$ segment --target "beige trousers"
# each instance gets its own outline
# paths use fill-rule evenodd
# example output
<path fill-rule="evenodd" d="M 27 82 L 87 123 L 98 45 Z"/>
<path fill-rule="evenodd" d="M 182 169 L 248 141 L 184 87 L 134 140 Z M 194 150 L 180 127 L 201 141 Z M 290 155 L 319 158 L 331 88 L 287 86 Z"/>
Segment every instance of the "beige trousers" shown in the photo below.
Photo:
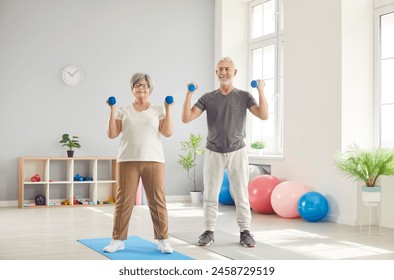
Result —
<path fill-rule="evenodd" d="M 133 208 L 136 202 L 136 196 L 140 178 L 143 184 L 153 224 L 155 239 L 168 239 L 168 220 L 165 196 L 165 188 L 164 184 L 165 172 L 165 168 L 164 163 L 156 162 L 134 161 L 128 162 L 117 162 L 117 181 L 116 204 L 114 216 L 114 224 L 112 238 L 118 240 L 127 240 L 129 224 Z"/>

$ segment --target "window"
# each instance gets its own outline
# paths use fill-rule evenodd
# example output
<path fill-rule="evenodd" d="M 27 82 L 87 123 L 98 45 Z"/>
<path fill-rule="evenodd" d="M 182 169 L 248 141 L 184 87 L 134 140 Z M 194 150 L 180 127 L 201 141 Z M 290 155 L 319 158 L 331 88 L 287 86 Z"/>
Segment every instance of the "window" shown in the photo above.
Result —
<path fill-rule="evenodd" d="M 377 103 L 377 121 L 379 133 L 379 144 L 381 147 L 394 148 L 394 131 L 392 128 L 394 121 L 394 81 L 393 77 L 394 69 L 394 4 L 391 4 L 378 9 L 376 9 L 375 16 L 376 43 L 375 54 L 376 59 L 375 64 L 376 89 L 375 91 Z"/>
<path fill-rule="evenodd" d="M 263 122 L 257 118 L 253 116 L 248 120 L 248 142 L 261 141 L 265 142 L 266 146 L 264 150 L 264 154 L 275 155 L 281 155 L 283 150 L 282 145 L 282 112 L 283 78 L 283 20 L 281 16 L 282 4 L 282 0 L 260 0 L 249 3 L 249 44 L 248 48 L 249 56 L 249 72 L 250 80 L 259 79 L 263 79 L 265 83 L 265 92 L 269 107 L 269 119 Z M 258 94 L 256 90 L 251 90 L 254 96 L 258 101 Z"/>

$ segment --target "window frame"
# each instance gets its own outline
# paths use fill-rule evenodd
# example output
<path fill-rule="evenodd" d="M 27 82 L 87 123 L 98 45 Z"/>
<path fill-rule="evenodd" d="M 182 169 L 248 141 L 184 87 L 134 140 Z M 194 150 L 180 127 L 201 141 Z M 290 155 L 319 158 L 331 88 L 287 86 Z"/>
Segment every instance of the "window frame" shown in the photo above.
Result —
<path fill-rule="evenodd" d="M 261 48 L 271 45 L 275 45 L 275 81 L 273 97 L 274 111 L 275 118 L 273 136 L 273 148 L 263 155 L 263 157 L 270 156 L 283 156 L 283 83 L 284 79 L 283 74 L 283 52 L 284 44 L 283 11 L 283 0 L 257 0 L 249 2 L 248 13 L 248 19 L 249 23 L 248 30 L 248 74 L 249 80 L 253 79 L 252 73 L 253 71 L 253 58 L 252 53 L 254 49 Z M 275 32 L 255 38 L 252 38 L 253 11 L 253 7 L 257 5 L 262 4 L 269 1 L 274 1 L 275 9 Z M 250 147 L 251 124 L 251 120 L 249 117 L 247 129 L 247 141 Z"/>
<path fill-rule="evenodd" d="M 375 0 L 374 21 L 374 135 L 375 137 L 374 142 L 380 147 L 386 147 L 382 145 L 382 106 L 384 106 L 381 101 L 381 24 L 381 16 L 388 14 L 394 13 L 394 0 L 390 0 L 382 1 Z"/>

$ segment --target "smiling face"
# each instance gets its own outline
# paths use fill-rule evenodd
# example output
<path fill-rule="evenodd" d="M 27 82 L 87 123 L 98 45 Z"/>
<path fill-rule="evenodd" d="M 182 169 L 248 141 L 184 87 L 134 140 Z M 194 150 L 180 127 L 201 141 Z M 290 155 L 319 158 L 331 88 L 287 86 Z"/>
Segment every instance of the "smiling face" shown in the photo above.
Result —
<path fill-rule="evenodd" d="M 133 93 L 138 102 L 136 103 L 142 103 L 147 100 L 147 99 L 152 92 L 154 87 L 153 82 L 151 78 L 148 74 L 140 72 L 134 73 L 130 80 L 130 86 Z"/>
<path fill-rule="evenodd" d="M 137 99 L 142 99 L 147 98 L 150 94 L 150 86 L 148 82 L 144 79 L 143 79 L 134 84 L 132 89 L 134 94 Z"/>
<path fill-rule="evenodd" d="M 218 62 L 216 72 L 219 81 L 222 86 L 230 86 L 237 72 L 232 62 L 228 60 L 222 60 Z"/>

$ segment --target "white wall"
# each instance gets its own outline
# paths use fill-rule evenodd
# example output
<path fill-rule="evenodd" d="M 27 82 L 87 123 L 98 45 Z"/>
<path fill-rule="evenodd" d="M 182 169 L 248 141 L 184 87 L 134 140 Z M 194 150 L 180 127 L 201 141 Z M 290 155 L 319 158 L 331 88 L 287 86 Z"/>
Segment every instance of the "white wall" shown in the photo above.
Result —
<path fill-rule="evenodd" d="M 200 93 L 211 90 L 214 84 L 213 76 L 214 66 L 214 0 L 80 0 L 0 0 L 0 93 L 1 97 L 0 108 L 1 153 L 0 170 L 0 201 L 15 201 L 17 197 L 17 158 L 21 156 L 66 156 L 66 150 L 57 143 L 65 132 L 79 136 L 83 148 L 76 151 L 76 156 L 116 156 L 119 140 L 109 140 L 106 135 L 109 111 L 105 101 L 110 95 L 116 95 L 119 105 L 132 102 L 128 81 L 135 71 L 149 72 L 155 81 L 155 88 L 152 94 L 152 102 L 162 104 L 166 95 L 173 95 L 175 99 L 174 111 L 175 131 L 172 138 L 162 138 L 165 151 L 167 176 L 166 181 L 168 195 L 182 195 L 188 193 L 190 184 L 185 171 L 176 163 L 180 149 L 179 142 L 186 139 L 190 132 L 206 134 L 204 117 L 186 125 L 181 122 L 181 110 L 187 82 L 194 81 L 199 84 Z M 86 80 L 78 87 L 68 87 L 62 83 L 60 75 L 62 68 L 68 64 L 79 64 L 86 72 Z M 198 179 L 201 184 L 202 173 L 200 167 Z"/>
<path fill-rule="evenodd" d="M 374 146 L 374 112 L 373 77 L 374 73 L 373 68 L 373 46 L 374 42 L 373 33 L 373 1 L 369 0 L 361 0 L 355 5 L 349 1 L 342 1 L 342 150 L 346 149 L 349 144 L 356 143 L 362 147 L 371 148 Z M 359 222 L 362 217 L 362 213 L 366 214 L 367 209 L 361 201 L 361 191 L 357 183 L 350 182 L 347 184 L 357 190 L 354 196 L 357 206 L 357 218 Z"/>
<path fill-rule="evenodd" d="M 341 118 L 342 112 L 341 45 L 341 1 L 315 1 L 301 0 L 299 1 L 285 1 L 284 20 L 285 18 L 284 81 L 285 96 L 284 101 L 284 161 L 272 161 L 272 174 L 284 180 L 292 180 L 304 185 L 310 190 L 318 191 L 326 196 L 331 207 L 329 214 L 329 219 L 342 223 L 355 224 L 355 201 L 348 198 L 354 195 L 352 189 L 345 186 L 333 165 L 334 154 L 341 149 L 341 131 L 342 127 Z"/>
<path fill-rule="evenodd" d="M 248 43 L 248 34 L 244 31 L 248 29 L 248 3 L 244 0 L 241 1 L 237 0 L 215 0 L 215 63 L 222 57 L 230 57 L 233 61 L 238 71 L 234 81 L 234 86 L 241 88 L 246 88 L 248 85 L 247 78 L 248 80 L 248 55 L 247 51 Z M 216 87 L 220 87 L 216 78 Z"/>
<path fill-rule="evenodd" d="M 271 162 L 273 173 L 285 179 L 298 181 L 310 189 L 321 192 L 328 198 L 330 205 L 329 220 L 352 225 L 357 224 L 362 210 L 358 192 L 357 184 L 348 180 L 334 167 L 333 162 L 336 152 L 343 150 L 346 146 L 354 142 L 364 145 L 372 145 L 373 125 L 372 121 L 373 97 L 372 85 L 373 77 L 373 24 L 372 17 L 373 13 L 371 1 L 366 0 L 354 2 L 337 0 L 333 1 L 312 1 L 308 0 L 292 1 L 286 0 L 285 5 L 285 64 L 284 141 L 284 160 Z"/>

